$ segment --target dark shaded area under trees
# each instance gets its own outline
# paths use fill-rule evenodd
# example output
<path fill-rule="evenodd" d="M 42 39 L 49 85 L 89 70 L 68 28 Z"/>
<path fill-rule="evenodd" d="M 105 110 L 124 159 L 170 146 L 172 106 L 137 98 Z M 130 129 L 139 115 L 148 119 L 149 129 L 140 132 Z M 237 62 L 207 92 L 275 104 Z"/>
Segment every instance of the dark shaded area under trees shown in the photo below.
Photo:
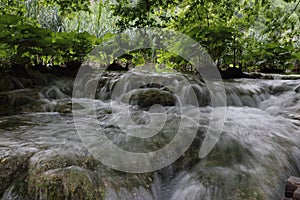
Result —
<path fill-rule="evenodd" d="M 206 0 L 165 1 L 157 0 L 153 1 L 143 0 L 132 2 L 125 0 L 117 0 L 116 2 L 83 0 L 77 1 L 47 0 L 38 1 L 34 0 L 21 0 L 17 1 L 5 0 L 0 3 L 0 71 L 11 69 L 16 73 L 22 74 L 25 68 L 36 69 L 43 73 L 53 73 L 57 75 L 65 75 L 74 76 L 89 52 L 100 43 L 118 33 L 133 28 L 156 27 L 167 28 L 181 32 L 196 40 L 208 51 L 218 68 L 222 71 L 227 70 L 223 74 L 225 78 L 243 77 L 242 71 L 255 71 L 275 73 L 294 72 L 299 72 L 299 61 L 300 57 L 299 46 L 299 20 L 300 12 L 299 5 L 300 1 L 269 1 L 263 0 L 251 1 L 228 1 L 222 0 L 218 1 Z M 183 58 L 169 52 L 157 50 L 154 59 L 152 50 L 147 49 L 134 52 L 126 52 L 131 56 L 130 60 L 121 57 L 122 62 L 130 62 L 138 67 L 150 61 L 156 63 L 162 64 L 179 71 L 192 71 L 191 66 Z M 97 32 L 106 23 L 105 19 L 110 21 L 110 27 Z M 106 65 L 113 64 L 113 60 L 121 59 L 116 57 Z M 96 20 L 91 22 L 92 18 Z"/>

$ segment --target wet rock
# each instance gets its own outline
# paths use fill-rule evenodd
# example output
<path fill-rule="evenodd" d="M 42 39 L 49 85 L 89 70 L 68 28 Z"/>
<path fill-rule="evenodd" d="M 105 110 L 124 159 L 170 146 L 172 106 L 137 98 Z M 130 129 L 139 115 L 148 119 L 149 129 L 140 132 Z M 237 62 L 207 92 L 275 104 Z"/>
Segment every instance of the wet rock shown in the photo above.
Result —
<path fill-rule="evenodd" d="M 166 88 L 164 87 L 166 86 L 155 83 L 148 83 L 139 87 L 140 88 L 160 88 L 158 89 L 162 88 Z"/>
<path fill-rule="evenodd" d="M 30 175 L 28 182 L 28 191 L 30 195 L 34 199 L 86 199 L 90 200 L 95 199 L 102 199 L 102 195 L 101 192 L 94 182 L 90 171 L 81 168 L 76 166 L 71 166 L 69 167 L 49 170 L 38 174 L 34 174 Z"/>
<path fill-rule="evenodd" d="M 133 91 L 129 93 L 127 97 L 125 97 L 125 102 L 127 102 L 132 105 L 137 105 L 141 107 L 148 107 L 157 104 L 164 106 L 173 106 L 176 104 L 177 100 L 175 96 L 170 92 L 159 89 L 153 88 L 149 88 L 151 89 L 141 89 L 133 90 Z"/>
<path fill-rule="evenodd" d="M 48 90 L 45 95 L 46 97 L 36 89 L 23 89 L 19 90 L 16 90 L 8 92 L 4 92 L 0 93 L 0 115 L 10 115 L 19 113 L 48 112 L 70 113 L 72 109 L 72 104 L 71 100 L 66 99 L 67 95 L 63 94 L 60 90 L 58 91 L 54 90 Z"/>
<path fill-rule="evenodd" d="M 22 89 L 20 90 L 16 90 L 8 92 L 4 92 L 0 93 L 0 103 L 1 101 L 0 108 L 1 108 L 0 115 L 9 114 L 7 115 L 14 114 L 21 112 L 27 107 L 40 98 L 38 92 L 34 90 L 28 89 Z"/>
<path fill-rule="evenodd" d="M 16 153 L 8 149 L 1 149 L 0 152 L 0 196 L 2 195 L 14 179 L 27 170 L 29 155 L 24 155 Z"/>
<path fill-rule="evenodd" d="M 15 96 L 12 96 L 12 100 L 13 104 L 16 108 L 25 104 L 27 104 L 33 101 L 33 98 L 29 96 L 20 94 L 19 94 Z"/>
<path fill-rule="evenodd" d="M 0 182 L 0 196 L 4 199 L 16 199 L 20 200 L 26 199 L 30 200 L 47 199 L 51 200 L 62 199 L 85 199 L 90 200 L 97 199 L 105 199 L 108 186 L 118 191 L 122 188 L 126 188 L 130 192 L 134 188 L 141 188 L 139 187 L 149 188 L 153 180 L 153 173 L 149 174 L 126 174 L 112 170 L 108 170 L 92 157 L 86 153 L 81 151 L 71 151 L 59 149 L 55 149 L 49 146 L 47 150 L 35 149 L 35 154 L 22 155 L 16 154 L 8 149 L 0 149 Z"/>
<path fill-rule="evenodd" d="M 29 88 L 33 86 L 34 85 L 46 85 L 50 82 L 48 78 L 49 74 L 46 75 L 41 73 L 40 71 L 31 69 L 30 68 L 26 68 L 23 66 L 17 65 L 13 65 L 12 68 L 5 70 L 1 70 L 0 87 L 0 91 L 4 91 L 18 89 Z"/>
<path fill-rule="evenodd" d="M 299 86 L 295 88 L 295 92 L 298 93 L 300 93 L 300 86 Z"/>
<path fill-rule="evenodd" d="M 18 108 L 16 112 L 19 113 L 19 112 L 26 113 L 44 112 L 50 112 L 51 110 L 48 105 L 44 102 L 40 101 L 35 101 L 37 102 L 30 103 L 22 106 Z"/>
<path fill-rule="evenodd" d="M 292 113 L 287 116 L 292 119 L 299 120 L 300 122 L 300 114 L 294 113 Z"/>
<path fill-rule="evenodd" d="M 102 191 L 95 179 L 94 171 L 97 164 L 93 158 L 88 156 L 82 156 L 71 154 L 66 154 L 48 150 L 42 151 L 33 156 L 30 160 L 30 165 L 28 175 L 28 193 L 31 199 L 96 199 L 102 199 L 103 192 Z"/>
<path fill-rule="evenodd" d="M 77 103 L 73 103 L 69 100 L 65 100 L 57 102 L 53 111 L 55 112 L 64 113 L 71 113 L 73 108 L 74 109 L 79 110 L 84 108 L 81 104 Z"/>
<path fill-rule="evenodd" d="M 56 112 L 63 113 L 71 113 L 72 111 L 72 102 L 70 101 L 65 101 L 61 102 L 58 102 L 55 107 L 54 111 Z"/>
<path fill-rule="evenodd" d="M 41 150 L 33 155 L 33 152 L 23 153 L 16 153 L 9 149 L 3 148 L 0 151 L 0 198 L 2 195 L 2 199 L 52 199 L 103 199 L 104 190 L 101 184 L 96 181 L 95 171 L 97 163 L 92 157 L 85 155 L 75 155 L 71 153 L 65 154 L 61 153 L 61 151 L 49 150 Z"/>
<path fill-rule="evenodd" d="M 63 99 L 67 97 L 69 97 L 61 91 L 60 88 L 58 88 L 54 86 L 55 87 L 51 87 L 45 92 L 43 92 L 43 96 L 44 94 L 45 98 L 50 99 Z"/>

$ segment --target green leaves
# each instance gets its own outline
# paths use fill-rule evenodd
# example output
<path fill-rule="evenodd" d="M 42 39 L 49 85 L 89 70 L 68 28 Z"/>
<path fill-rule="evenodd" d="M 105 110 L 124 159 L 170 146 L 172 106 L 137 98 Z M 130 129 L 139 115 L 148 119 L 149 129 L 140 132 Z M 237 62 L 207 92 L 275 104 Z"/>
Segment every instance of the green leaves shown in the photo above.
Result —
<path fill-rule="evenodd" d="M 21 21 L 21 17 L 16 15 L 8 14 L 4 14 L 6 15 L 2 15 L 0 18 L 0 22 L 1 26 L 5 27 L 6 26 L 17 24 Z"/>
<path fill-rule="evenodd" d="M 115 16 L 119 16 L 117 23 L 117 25 L 121 31 L 125 30 L 129 28 L 154 27 L 166 27 L 168 23 L 175 18 L 174 13 L 176 7 L 181 2 L 177 0 L 164 0 L 166 1 L 160 0 L 141 0 L 134 2 L 136 3 L 125 0 L 117 0 L 116 3 L 111 3 L 111 7 Z"/>
<path fill-rule="evenodd" d="M 256 65 L 262 67 L 271 66 L 275 68 L 285 66 L 294 61 L 300 59 L 299 53 L 300 15 L 298 5 L 300 1 L 277 1 L 265 0 L 245 1 L 235 0 L 231 1 L 223 0 L 214 1 L 210 0 L 140 0 L 136 1 L 128 0 L 102 1 L 80 0 L 76 1 L 56 0 L 1 0 L 0 5 L 0 61 L 19 62 L 27 65 L 40 64 L 61 64 L 73 61 L 81 62 L 93 47 L 114 37 L 110 32 L 116 32 L 125 30 L 129 28 L 150 27 L 165 27 L 179 31 L 188 35 L 200 43 L 209 53 L 218 66 L 238 65 L 249 66 Z M 141 65 L 149 61 L 153 61 L 177 68 L 183 68 L 189 64 L 184 59 L 165 51 L 146 49 L 131 53 L 134 64 Z M 112 45 L 110 51 L 116 55 L 125 49 L 117 49 Z M 181 49 L 180 45 L 177 49 L 190 53 L 187 49 Z M 110 15 L 111 9 L 114 16 Z"/>
<path fill-rule="evenodd" d="M 61 14 L 64 15 L 66 15 L 74 13 L 81 11 L 89 11 L 90 1 L 91 0 L 79 0 L 75 1 L 67 0 L 43 0 L 39 1 L 39 4 L 46 5 L 59 6 Z"/>
<path fill-rule="evenodd" d="M 139 54 L 136 55 L 135 54 L 132 60 L 133 64 L 136 66 L 141 66 L 145 64 L 145 60 L 143 56 Z"/>
<path fill-rule="evenodd" d="M 41 28 L 29 20 L 23 19 L 16 15 L 3 15 L 0 19 L 0 58 L 9 60 L 10 66 L 14 63 L 25 65 L 41 64 L 41 63 L 53 65 L 54 64 L 63 64 L 72 60 L 75 61 L 82 62 L 85 57 L 92 49 L 96 42 L 96 37 L 91 35 L 86 32 L 81 33 L 71 32 L 68 33 L 64 32 L 53 32 L 47 29 Z"/>

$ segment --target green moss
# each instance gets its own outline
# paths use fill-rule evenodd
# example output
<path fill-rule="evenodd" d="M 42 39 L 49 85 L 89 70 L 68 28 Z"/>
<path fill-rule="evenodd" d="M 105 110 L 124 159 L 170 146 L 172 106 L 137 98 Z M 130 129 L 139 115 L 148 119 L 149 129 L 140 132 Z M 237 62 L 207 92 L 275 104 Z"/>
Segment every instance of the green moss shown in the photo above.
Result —
<path fill-rule="evenodd" d="M 145 189 L 150 188 L 151 184 L 153 184 L 154 178 L 154 173 L 131 174 L 121 172 L 114 170 L 110 169 L 104 173 L 106 174 L 102 179 L 105 185 L 106 186 L 114 188 L 115 191 L 119 191 L 121 188 L 125 188 L 130 192 L 132 192 L 134 188 L 138 188 L 140 187 L 147 188 Z"/>
<path fill-rule="evenodd" d="M 28 164 L 27 160 L 28 161 L 30 154 L 26 155 L 20 154 L 14 154 L 14 152 L 12 152 L 6 151 L 8 152 L 4 152 L 4 156 L 6 153 L 10 153 L 12 155 L 5 157 L 0 157 L 0 197 L 15 179 L 17 179 L 25 174 L 26 174 Z"/>
<path fill-rule="evenodd" d="M 226 139 L 221 137 L 220 140 L 216 146 L 210 153 L 202 162 L 208 167 L 221 166 L 225 167 L 224 166 L 228 167 L 233 166 L 238 163 L 240 164 L 244 163 L 248 163 L 248 159 L 252 157 L 251 154 L 250 150 L 244 147 L 237 141 L 233 139 L 231 139 L 227 141 L 221 141 Z"/>
<path fill-rule="evenodd" d="M 42 173 L 48 170 L 54 169 L 63 168 L 71 166 L 78 166 L 91 170 L 95 170 L 96 165 L 97 167 L 97 163 L 92 157 L 86 156 L 75 156 L 77 157 L 72 156 L 60 155 L 55 155 L 55 154 L 50 157 L 46 158 L 43 159 L 33 163 L 30 167 L 30 172 L 28 173 L 36 173 L 34 174 Z M 39 159 L 39 157 L 36 158 Z"/>
<path fill-rule="evenodd" d="M 262 191 L 258 191 L 249 189 L 241 188 L 243 189 L 239 188 L 235 191 L 235 197 L 239 199 L 256 200 L 262 200 L 266 199 L 266 195 L 265 197 L 261 192 Z"/>
<path fill-rule="evenodd" d="M 51 200 L 62 199 L 85 199 L 89 200 L 98 199 L 103 199 L 103 189 L 99 191 L 99 188 L 91 176 L 91 172 L 87 170 L 77 167 L 70 167 L 59 169 L 49 170 L 45 172 L 38 174 L 30 174 L 28 181 L 28 191 L 31 197 L 35 199 L 47 199 Z"/>

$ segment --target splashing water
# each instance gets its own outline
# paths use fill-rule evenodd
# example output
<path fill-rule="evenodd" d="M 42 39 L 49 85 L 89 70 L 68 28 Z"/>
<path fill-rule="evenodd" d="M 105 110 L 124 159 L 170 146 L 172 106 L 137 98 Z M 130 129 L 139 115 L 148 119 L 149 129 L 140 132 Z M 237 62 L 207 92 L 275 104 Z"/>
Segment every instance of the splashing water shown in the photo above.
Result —
<path fill-rule="evenodd" d="M 226 81 L 225 85 L 228 105 L 226 119 L 221 136 L 213 150 L 204 159 L 199 159 L 198 153 L 210 123 L 211 113 L 223 108 L 210 106 L 209 94 L 204 82 L 190 75 L 183 75 L 172 73 L 152 74 L 152 82 L 157 84 L 144 84 L 145 74 L 136 72 L 127 79 L 123 79 L 117 92 L 113 90 L 123 74 L 103 72 L 92 76 L 101 76 L 95 96 L 90 99 L 79 99 L 77 108 L 83 114 L 82 120 L 86 120 L 86 115 L 98 120 L 97 126 L 86 121 L 87 129 L 102 129 L 110 140 L 123 149 L 133 152 L 150 152 L 161 148 L 168 144 L 175 136 L 183 114 L 193 121 L 193 127 L 184 126 L 187 133 L 196 127 L 197 131 L 195 139 L 188 150 L 180 158 L 170 165 L 154 172 L 137 174 L 129 174 L 110 169 L 94 158 L 82 143 L 74 126 L 72 115 L 67 111 L 69 107 L 72 82 L 60 81 L 47 88 L 37 88 L 30 91 L 37 95 L 30 100 L 30 105 L 19 106 L 15 97 L 14 109 L 24 114 L 0 116 L 0 194 L 3 200 L 10 199 L 142 199 L 148 200 L 177 199 L 189 200 L 210 199 L 279 199 L 284 196 L 285 179 L 291 175 L 300 176 L 300 122 L 299 118 L 300 108 L 299 80 L 254 80 L 246 79 Z M 151 139 L 130 136 L 136 125 L 154 127 L 156 135 L 148 135 Z M 152 91 L 165 97 L 164 99 L 152 100 L 145 106 L 131 98 L 133 94 L 151 94 Z M 16 91 L 5 95 L 25 96 L 31 92 Z M 183 77 L 188 80 L 191 86 L 180 84 Z M 90 78 L 82 88 L 88 88 L 91 81 L 98 80 Z M 188 97 L 191 92 L 195 93 L 196 100 Z M 123 128 L 115 121 L 122 118 Z M 92 102 L 94 111 L 89 106 Z M 40 109 L 41 101 L 44 107 Z M 166 103 L 163 107 L 159 103 Z M 199 119 L 197 113 L 201 114 Z M 140 134 L 144 133 L 142 128 Z M 164 82 L 159 83 L 163 78 Z"/>

